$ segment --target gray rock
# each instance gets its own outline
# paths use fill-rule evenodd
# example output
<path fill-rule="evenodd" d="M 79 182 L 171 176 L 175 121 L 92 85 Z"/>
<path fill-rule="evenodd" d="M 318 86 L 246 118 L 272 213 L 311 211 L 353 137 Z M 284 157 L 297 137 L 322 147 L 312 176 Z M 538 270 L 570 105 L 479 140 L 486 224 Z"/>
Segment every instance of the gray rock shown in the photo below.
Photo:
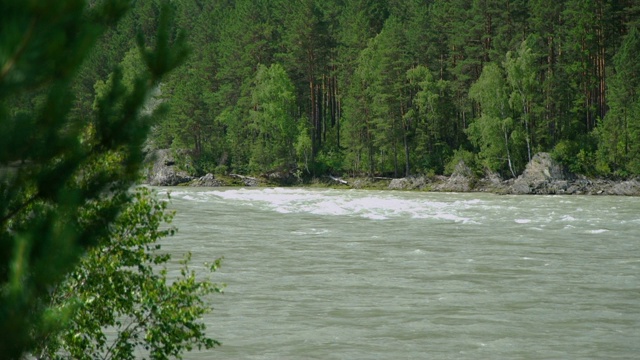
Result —
<path fill-rule="evenodd" d="M 147 157 L 146 162 L 151 164 L 146 177 L 146 183 L 153 186 L 173 186 L 191 181 L 194 178 L 184 171 L 176 169 L 175 160 L 170 149 L 161 149 L 151 152 Z"/>
<path fill-rule="evenodd" d="M 467 192 L 471 191 L 474 187 L 476 182 L 476 178 L 470 168 L 461 160 L 456 166 L 451 176 L 445 181 L 441 183 L 434 186 L 434 189 L 439 191 L 462 192 Z"/>
<path fill-rule="evenodd" d="M 218 187 L 223 186 L 225 185 L 223 181 L 216 179 L 215 178 L 213 174 L 209 173 L 204 176 L 197 178 L 193 180 L 189 183 L 189 186 L 202 187 Z"/>
<path fill-rule="evenodd" d="M 640 182 L 636 179 L 632 179 L 634 180 L 624 181 L 613 185 L 610 192 L 611 195 L 640 196 Z"/>
<path fill-rule="evenodd" d="M 230 174 L 230 176 L 241 180 L 244 185 L 248 187 L 255 187 L 259 186 L 259 182 L 258 179 L 251 177 L 246 176 L 237 174 Z"/>
<path fill-rule="evenodd" d="M 388 189 L 403 190 L 422 190 L 429 186 L 430 182 L 428 178 L 424 176 L 409 176 L 409 177 L 393 179 L 389 182 Z"/>
<path fill-rule="evenodd" d="M 408 189 L 410 185 L 410 181 L 406 178 L 395 178 L 397 179 L 392 179 L 388 187 L 388 189 L 395 190 L 404 190 Z"/>
<path fill-rule="evenodd" d="M 503 194 L 509 192 L 510 182 L 505 182 L 497 172 L 493 172 L 489 170 L 485 170 L 485 174 L 482 178 L 478 180 L 474 187 L 474 191 L 485 192 L 501 193 Z"/>
<path fill-rule="evenodd" d="M 524 172 L 516 179 L 511 187 L 511 193 L 516 194 L 557 194 L 566 193 L 569 186 L 568 181 L 574 178 L 573 174 L 569 173 L 562 165 L 552 159 L 549 153 L 537 153 L 527 165 Z"/>

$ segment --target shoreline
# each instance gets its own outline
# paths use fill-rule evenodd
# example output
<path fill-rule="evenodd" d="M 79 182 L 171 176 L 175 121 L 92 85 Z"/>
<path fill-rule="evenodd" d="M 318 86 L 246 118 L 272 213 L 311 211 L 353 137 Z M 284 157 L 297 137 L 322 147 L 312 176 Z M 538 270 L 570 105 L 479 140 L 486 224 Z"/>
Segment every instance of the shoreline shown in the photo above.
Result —
<path fill-rule="evenodd" d="M 256 188 L 279 187 L 350 189 L 404 191 L 429 192 L 486 193 L 501 195 L 565 195 L 610 196 L 640 196 L 640 182 L 636 179 L 615 181 L 606 179 L 591 179 L 583 178 L 572 180 L 541 181 L 528 183 L 520 182 L 516 179 L 500 180 L 493 178 L 471 178 L 441 175 L 430 177 L 419 175 L 402 178 L 386 179 L 377 179 L 372 177 L 338 178 L 341 182 L 335 181 L 330 177 L 312 178 L 302 182 L 280 181 L 274 181 L 274 179 L 246 177 L 246 181 L 239 181 L 228 176 L 215 176 L 207 174 L 206 181 L 202 181 L 202 177 L 174 185 L 160 184 L 146 184 L 156 186 L 181 187 L 241 187 Z"/>
<path fill-rule="evenodd" d="M 275 172 L 255 177 L 237 174 L 215 175 L 210 173 L 200 177 L 194 177 L 176 167 L 175 162 L 167 150 L 160 150 L 149 166 L 145 184 L 153 186 L 228 187 L 318 187 L 328 188 L 441 192 L 482 193 L 491 193 L 503 195 L 587 195 L 640 196 L 640 177 L 623 180 L 613 180 L 602 178 L 589 178 L 571 173 L 562 165 L 554 161 L 548 153 L 539 153 L 534 156 L 520 176 L 504 180 L 497 173 L 485 172 L 484 176 L 479 177 L 461 161 L 450 176 L 438 175 L 432 176 L 420 175 L 398 178 L 376 177 L 338 177 L 327 175 L 320 177 L 303 179 L 292 174 Z"/>

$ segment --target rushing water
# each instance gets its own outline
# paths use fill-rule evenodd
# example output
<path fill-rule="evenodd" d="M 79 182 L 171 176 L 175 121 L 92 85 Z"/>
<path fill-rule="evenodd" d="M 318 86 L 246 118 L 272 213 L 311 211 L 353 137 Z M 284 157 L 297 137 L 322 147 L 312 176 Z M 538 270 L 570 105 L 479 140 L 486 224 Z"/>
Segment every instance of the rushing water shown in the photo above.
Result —
<path fill-rule="evenodd" d="M 619 197 L 528 196 L 309 189 L 214 189 L 180 188 L 171 190 L 179 234 L 162 245 L 177 257 L 191 250 L 195 265 L 224 256 L 223 266 L 214 276 L 215 281 L 228 284 L 224 294 L 210 297 L 215 311 L 205 318 L 210 334 L 224 345 L 208 352 L 187 353 L 186 359 L 591 359 L 637 358 L 640 353 L 640 198 Z"/>

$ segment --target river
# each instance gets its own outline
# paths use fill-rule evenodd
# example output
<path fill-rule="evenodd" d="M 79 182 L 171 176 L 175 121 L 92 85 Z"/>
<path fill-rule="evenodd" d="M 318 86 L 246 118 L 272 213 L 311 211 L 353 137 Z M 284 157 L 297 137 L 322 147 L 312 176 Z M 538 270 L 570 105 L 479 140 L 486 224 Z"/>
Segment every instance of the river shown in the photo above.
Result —
<path fill-rule="evenodd" d="M 627 197 L 567 196 L 501 196 L 489 194 L 467 194 L 288 188 L 269 189 L 157 188 L 160 196 L 170 190 L 178 235 L 163 241 L 163 249 L 180 259 L 185 251 L 192 251 L 194 266 L 224 256 L 223 266 L 212 279 L 227 284 L 224 295 L 211 295 L 213 312 L 205 318 L 209 334 L 224 346 L 208 351 L 186 353 L 186 359 L 631 359 L 640 353 L 640 199 Z"/>

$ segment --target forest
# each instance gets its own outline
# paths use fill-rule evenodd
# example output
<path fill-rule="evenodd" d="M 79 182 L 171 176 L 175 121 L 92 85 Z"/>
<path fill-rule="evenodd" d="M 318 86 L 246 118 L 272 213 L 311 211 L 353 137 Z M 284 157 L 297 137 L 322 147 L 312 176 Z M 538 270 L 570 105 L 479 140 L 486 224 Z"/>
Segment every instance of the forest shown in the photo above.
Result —
<path fill-rule="evenodd" d="M 147 189 L 131 190 L 139 182 L 145 156 L 155 149 L 171 149 L 182 168 L 194 174 L 293 174 L 300 179 L 328 175 L 401 177 L 413 174 L 448 174 L 461 159 L 477 173 L 490 172 L 508 178 L 517 176 L 536 152 L 548 152 L 574 172 L 592 177 L 630 178 L 640 175 L 640 65 L 639 0 L 472 0 L 431 1 L 421 0 L 73 0 L 39 1 L 0 1 L 0 334 L 0 354 L 5 358 L 98 358 L 133 359 L 136 349 L 142 348 L 153 358 L 180 357 L 184 351 L 221 345 L 207 335 L 200 317 L 212 309 L 205 296 L 224 289 L 189 267 L 190 253 L 178 262 L 180 275 L 169 280 L 166 265 L 172 260 L 155 241 L 175 234 L 167 204 Z M 218 258 L 203 268 L 213 273 L 221 263 Z M 118 332 L 116 337 L 104 335 L 106 330 Z"/>
<path fill-rule="evenodd" d="M 536 152 L 549 152 L 573 172 L 596 177 L 628 177 L 640 174 L 640 36 L 638 32 L 640 1 L 634 0 L 295 0 L 174 0 L 177 19 L 176 37 L 185 35 L 191 55 L 158 86 L 148 106 L 164 102 L 170 106 L 153 130 L 148 147 L 173 149 L 183 167 L 194 175 L 229 173 L 252 174 L 287 172 L 310 177 L 325 174 L 399 177 L 414 174 L 448 174 L 461 159 L 479 173 L 489 170 L 508 178 L 517 176 Z M 108 87 L 113 66 L 121 65 L 125 86 L 142 65 L 136 41 L 136 31 L 151 39 L 157 28 L 159 0 L 135 0 L 132 11 L 101 40 L 82 69 L 75 88 L 74 114 L 89 117 L 104 89 Z"/>

